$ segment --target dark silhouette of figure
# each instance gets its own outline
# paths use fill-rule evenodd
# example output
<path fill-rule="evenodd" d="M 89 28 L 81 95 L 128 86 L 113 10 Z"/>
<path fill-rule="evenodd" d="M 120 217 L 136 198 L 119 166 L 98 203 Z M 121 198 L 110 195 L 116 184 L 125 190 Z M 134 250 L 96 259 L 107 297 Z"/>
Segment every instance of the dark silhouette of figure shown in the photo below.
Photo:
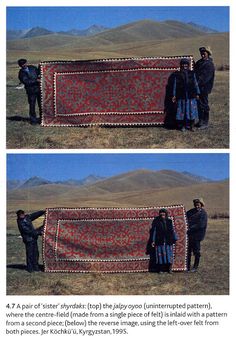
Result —
<path fill-rule="evenodd" d="M 40 119 L 41 117 L 41 107 L 40 86 L 40 73 L 39 68 L 36 67 L 32 65 L 28 65 L 27 60 L 25 59 L 18 59 L 18 64 L 21 68 L 19 72 L 18 77 L 20 81 L 24 85 L 28 99 L 29 107 L 29 115 L 31 124 L 37 124 L 38 122 L 37 118 L 36 117 L 36 102 L 38 103 Z"/>
<path fill-rule="evenodd" d="M 40 271 L 40 268 L 38 262 L 39 258 L 38 243 L 37 245 L 38 235 L 42 235 L 43 229 L 43 225 L 39 228 L 35 229 L 32 222 L 33 221 L 39 217 L 45 214 L 45 211 L 41 211 L 35 212 L 31 214 L 26 214 L 23 210 L 19 210 L 16 212 L 17 216 L 17 222 L 18 228 L 22 237 L 26 250 L 26 259 L 27 271 L 30 272 L 36 271 Z"/>
<path fill-rule="evenodd" d="M 154 272 L 162 273 L 163 272 L 167 272 L 171 273 L 171 269 L 173 261 L 173 246 L 177 239 L 173 226 L 172 219 L 168 217 L 168 211 L 164 208 L 159 210 L 159 214 L 153 221 L 152 226 L 150 230 L 150 235 L 149 240 L 147 246 L 147 252 L 150 256 L 149 271 Z"/>
<path fill-rule="evenodd" d="M 194 208 L 190 209 L 187 213 L 188 224 L 189 226 L 188 233 L 189 241 L 188 252 L 187 263 L 187 267 L 188 271 L 196 272 L 198 270 L 201 254 L 201 241 L 204 240 L 207 227 L 207 214 L 204 208 L 204 202 L 202 198 L 198 198 L 193 200 Z M 194 258 L 194 265 L 191 271 L 191 258 L 193 252 Z"/>

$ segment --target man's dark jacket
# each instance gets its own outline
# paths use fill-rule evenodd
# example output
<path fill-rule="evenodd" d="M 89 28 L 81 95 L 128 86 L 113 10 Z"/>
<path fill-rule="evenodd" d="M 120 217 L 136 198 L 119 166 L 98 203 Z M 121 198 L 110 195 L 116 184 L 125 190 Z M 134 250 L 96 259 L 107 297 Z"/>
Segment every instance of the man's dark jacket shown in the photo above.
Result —
<path fill-rule="evenodd" d="M 37 229 L 34 228 L 32 221 L 43 215 L 45 212 L 44 210 L 33 213 L 25 215 L 25 217 L 23 218 L 18 218 L 17 221 L 18 227 L 24 243 L 28 243 L 37 240 L 38 236 L 42 234 L 42 229 L 41 227 Z"/>
<path fill-rule="evenodd" d="M 36 94 L 40 92 L 40 86 L 38 81 L 36 80 L 40 77 L 39 76 L 40 73 L 38 68 L 32 65 L 28 65 L 28 68 L 29 72 L 22 68 L 20 69 L 18 77 L 20 81 L 20 82 L 24 84 L 27 94 Z"/>
<path fill-rule="evenodd" d="M 215 68 L 213 62 L 211 58 L 205 60 L 203 59 L 198 60 L 195 65 L 194 69 L 197 79 L 199 87 L 201 94 L 210 94 L 212 90 L 214 82 L 215 70 Z"/>
<path fill-rule="evenodd" d="M 205 210 L 203 209 L 197 210 L 195 207 L 187 212 L 187 216 L 189 228 L 188 233 L 190 239 L 193 240 L 197 241 L 201 241 L 204 239 L 206 231 L 207 225 L 207 214 Z"/>

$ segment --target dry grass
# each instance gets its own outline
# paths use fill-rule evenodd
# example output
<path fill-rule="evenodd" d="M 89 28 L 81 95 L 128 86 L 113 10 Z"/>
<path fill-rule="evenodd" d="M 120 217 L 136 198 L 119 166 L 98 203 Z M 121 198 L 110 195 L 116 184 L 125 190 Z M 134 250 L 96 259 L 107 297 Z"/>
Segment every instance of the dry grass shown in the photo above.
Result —
<path fill-rule="evenodd" d="M 112 274 L 90 273 L 85 274 L 77 273 L 49 273 L 39 272 L 30 274 L 26 272 L 24 267 L 25 259 L 25 252 L 22 240 L 14 236 L 7 236 L 7 256 L 8 260 L 7 277 L 7 294 L 12 295 L 216 295 L 229 294 L 229 247 L 228 220 L 210 220 L 206 238 L 202 243 L 202 259 L 200 269 L 198 273 L 177 273 L 159 275 L 155 273 L 122 273 Z"/>

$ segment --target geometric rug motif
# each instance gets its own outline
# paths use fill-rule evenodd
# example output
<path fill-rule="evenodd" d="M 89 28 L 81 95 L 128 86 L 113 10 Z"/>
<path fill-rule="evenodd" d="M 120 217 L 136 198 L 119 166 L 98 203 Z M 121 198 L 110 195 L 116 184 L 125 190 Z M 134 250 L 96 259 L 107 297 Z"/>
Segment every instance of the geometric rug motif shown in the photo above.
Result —
<path fill-rule="evenodd" d="M 44 267 L 46 272 L 105 272 L 109 273 L 116 272 L 143 272 L 148 271 L 149 263 L 149 257 L 146 253 L 146 248 L 149 237 L 149 233 L 153 220 L 158 214 L 160 207 L 149 207 L 145 208 L 47 208 L 43 238 L 43 257 Z M 184 205 L 168 206 L 169 215 L 172 219 L 175 231 L 178 237 L 174 250 L 174 256 L 173 271 L 181 271 L 186 270 L 187 238 L 187 226 Z"/>
<path fill-rule="evenodd" d="M 179 69 L 179 65 L 181 57 L 148 57 L 144 58 L 128 58 L 93 60 L 83 61 L 48 61 L 40 63 L 41 81 L 42 116 L 42 126 L 89 126 L 96 125 L 105 126 L 154 125 L 163 124 L 165 118 L 164 109 L 165 96 L 168 79 L 172 73 Z M 193 56 L 186 56 L 189 60 L 192 68 L 193 62 Z"/>

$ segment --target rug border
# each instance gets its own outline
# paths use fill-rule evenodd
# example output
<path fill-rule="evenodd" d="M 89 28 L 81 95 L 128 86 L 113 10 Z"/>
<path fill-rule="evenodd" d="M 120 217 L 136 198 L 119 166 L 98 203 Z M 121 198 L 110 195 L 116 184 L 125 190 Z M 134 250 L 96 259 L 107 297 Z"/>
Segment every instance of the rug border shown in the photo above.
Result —
<path fill-rule="evenodd" d="M 181 55 L 177 56 L 145 56 L 129 57 L 111 58 L 91 59 L 77 59 L 63 60 L 41 61 L 39 64 L 40 66 L 44 64 L 50 64 L 65 63 L 84 62 L 95 62 L 114 61 L 120 61 L 139 60 L 144 60 L 148 59 L 152 60 L 157 59 L 175 59 L 186 58 L 190 58 L 192 63 L 191 66 L 192 68 L 193 64 L 193 55 Z"/>

